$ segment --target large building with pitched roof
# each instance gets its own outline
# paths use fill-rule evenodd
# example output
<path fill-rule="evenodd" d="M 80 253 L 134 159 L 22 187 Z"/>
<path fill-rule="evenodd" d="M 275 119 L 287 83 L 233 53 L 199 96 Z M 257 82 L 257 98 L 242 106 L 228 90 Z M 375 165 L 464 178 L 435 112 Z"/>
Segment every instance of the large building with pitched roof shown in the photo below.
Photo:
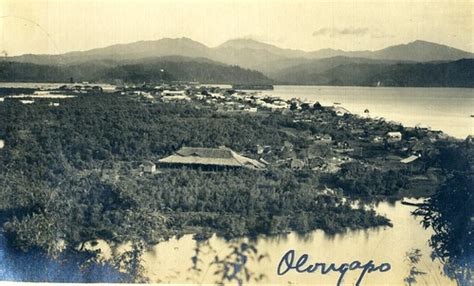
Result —
<path fill-rule="evenodd" d="M 265 164 L 256 160 L 243 156 L 226 147 L 212 148 L 190 147 L 183 147 L 171 155 L 159 160 L 159 165 L 163 167 L 170 167 L 174 168 L 185 167 L 193 167 L 208 170 L 216 170 L 234 168 L 263 169 L 265 168 Z"/>

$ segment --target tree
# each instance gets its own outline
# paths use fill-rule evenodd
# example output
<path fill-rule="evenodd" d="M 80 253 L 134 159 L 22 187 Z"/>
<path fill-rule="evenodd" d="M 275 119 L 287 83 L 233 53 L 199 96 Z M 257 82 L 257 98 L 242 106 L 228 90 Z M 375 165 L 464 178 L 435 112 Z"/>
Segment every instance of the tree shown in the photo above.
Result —
<path fill-rule="evenodd" d="M 414 215 L 422 217 L 422 223 L 425 228 L 431 227 L 435 232 L 430 240 L 430 244 L 433 249 L 434 255 L 440 259 L 445 265 L 445 271 L 448 276 L 457 280 L 459 285 L 472 285 L 473 281 L 474 259 L 474 195 L 474 184 L 473 175 L 465 172 L 454 172 L 435 194 L 428 199 L 413 212 Z"/>
<path fill-rule="evenodd" d="M 314 110 L 320 111 L 324 109 L 323 108 L 321 104 L 318 102 L 320 101 L 316 102 L 313 106 Z"/>

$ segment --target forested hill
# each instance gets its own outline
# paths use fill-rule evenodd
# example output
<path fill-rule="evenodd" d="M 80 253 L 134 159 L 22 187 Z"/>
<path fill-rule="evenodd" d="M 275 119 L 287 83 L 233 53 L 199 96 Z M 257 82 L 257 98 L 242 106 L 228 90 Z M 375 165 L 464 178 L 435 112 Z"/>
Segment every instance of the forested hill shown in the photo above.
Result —
<path fill-rule="evenodd" d="M 147 59 L 136 61 L 128 61 L 120 63 L 112 61 L 98 61 L 69 65 L 39 65 L 35 64 L 4 61 L 0 62 L 0 81 L 7 82 L 67 82 L 72 78 L 77 82 L 85 81 L 94 82 L 113 82 L 117 80 L 121 80 L 125 82 L 135 82 L 140 83 L 144 82 L 171 81 L 194 81 L 206 83 L 219 83 L 230 84 L 237 83 L 268 84 L 273 82 L 261 73 L 253 70 L 223 64 L 205 59 L 201 59 L 181 57 L 159 57 L 161 58 Z"/>
<path fill-rule="evenodd" d="M 437 62 L 421 63 L 407 62 L 403 63 L 357 58 L 337 57 L 312 61 L 284 69 L 267 77 L 262 72 L 224 64 L 204 58 L 192 58 L 177 56 L 166 56 L 157 58 L 119 61 L 115 60 L 102 60 L 66 65 L 39 65 L 35 64 L 5 61 L 0 61 L 0 81 L 7 82 L 69 82 L 72 77 L 75 82 L 87 81 L 92 82 L 108 82 L 113 83 L 119 80 L 124 82 L 135 83 L 167 81 L 195 81 L 205 83 L 213 83 L 232 84 L 236 83 L 257 84 L 269 84 L 274 83 L 283 84 L 320 85 L 353 86 L 375 86 L 379 84 L 383 86 L 440 87 L 474 87 L 474 59 L 465 59 L 449 62 Z"/>
<path fill-rule="evenodd" d="M 329 59 L 312 61 L 310 64 L 304 64 L 294 67 L 289 68 L 271 76 L 275 81 L 286 84 L 323 85 L 358 86 L 375 86 L 379 84 L 382 86 L 439 87 L 474 87 L 474 59 L 465 59 L 449 62 L 409 63 L 372 62 L 367 60 L 366 62 L 354 62 L 353 59 L 345 61 L 332 61 L 332 66 L 326 63 Z"/>

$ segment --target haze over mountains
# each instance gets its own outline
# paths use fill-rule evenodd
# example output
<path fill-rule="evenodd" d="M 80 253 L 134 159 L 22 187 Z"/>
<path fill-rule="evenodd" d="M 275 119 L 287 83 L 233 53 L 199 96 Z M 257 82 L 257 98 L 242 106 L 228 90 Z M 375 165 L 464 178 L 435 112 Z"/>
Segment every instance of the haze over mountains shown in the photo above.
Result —
<path fill-rule="evenodd" d="M 102 69 L 115 69 L 119 66 L 128 65 L 149 65 L 151 59 L 160 62 L 159 58 L 167 57 L 166 62 L 192 62 L 197 63 L 206 59 L 208 67 L 213 66 L 234 65 L 258 71 L 262 74 L 246 70 L 238 71 L 251 73 L 259 79 L 254 82 L 273 80 L 278 83 L 299 84 L 372 85 L 376 84 L 402 86 L 408 85 L 421 86 L 430 86 L 438 81 L 443 86 L 452 86 L 451 77 L 457 76 L 456 85 L 472 86 L 472 61 L 474 54 L 447 46 L 423 41 L 418 41 L 389 47 L 375 51 L 347 51 L 328 49 L 309 52 L 282 48 L 253 40 L 241 39 L 230 40 L 213 48 L 187 38 L 165 39 L 154 41 L 142 41 L 126 44 L 121 44 L 79 52 L 72 52 L 59 55 L 27 55 L 5 58 L 4 61 L 53 66 L 91 66 Z M 424 79 L 420 82 L 405 79 L 399 75 L 390 75 L 401 70 L 415 78 Z M 419 72 L 429 72 L 429 69 L 436 69 L 438 78 L 427 78 Z M 242 80 L 245 76 L 237 79 L 227 78 L 226 81 L 234 83 Z M 188 72 L 186 78 L 202 78 Z M 446 62 L 459 61 L 455 64 L 447 65 Z M 114 74 L 102 70 L 101 74 Z M 464 70 L 464 75 L 458 72 L 458 69 Z M 351 72 L 359 73 L 351 76 Z M 361 79 L 361 72 L 365 77 Z M 183 78 L 179 75 L 176 79 Z M 460 61 L 462 59 L 472 59 Z"/>

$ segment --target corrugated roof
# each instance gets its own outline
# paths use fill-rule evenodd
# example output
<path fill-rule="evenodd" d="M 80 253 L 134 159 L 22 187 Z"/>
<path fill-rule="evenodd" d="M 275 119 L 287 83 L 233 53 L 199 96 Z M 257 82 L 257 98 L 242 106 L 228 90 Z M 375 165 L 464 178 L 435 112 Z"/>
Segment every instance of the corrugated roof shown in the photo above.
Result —
<path fill-rule="evenodd" d="M 182 147 L 182 148 L 172 155 L 159 160 L 160 163 L 175 164 L 204 165 L 232 167 L 243 167 L 257 169 L 265 168 L 264 164 L 256 160 L 245 157 L 236 153 L 230 149 L 225 147 L 215 148 Z"/>
<path fill-rule="evenodd" d="M 209 148 L 189 147 L 183 147 L 175 153 L 181 156 L 194 156 L 212 158 L 232 158 L 232 153 L 231 155 L 232 150 L 227 148 Z"/>

